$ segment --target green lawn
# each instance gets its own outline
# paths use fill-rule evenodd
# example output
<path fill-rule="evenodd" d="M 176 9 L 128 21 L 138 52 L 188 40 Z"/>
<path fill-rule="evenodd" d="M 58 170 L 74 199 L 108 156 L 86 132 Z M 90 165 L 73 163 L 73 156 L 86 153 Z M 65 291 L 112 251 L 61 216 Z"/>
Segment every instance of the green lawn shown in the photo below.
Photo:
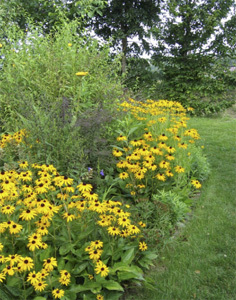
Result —
<path fill-rule="evenodd" d="M 149 275 L 154 281 L 153 286 L 158 289 L 155 291 L 149 291 L 144 288 L 134 291 L 124 299 L 173 300 L 177 299 L 184 300 L 196 299 L 201 300 L 211 299 L 218 300 L 231 300 L 236 299 L 236 122 L 235 113 L 231 113 L 222 117 L 212 118 L 192 118 L 190 122 L 190 126 L 198 130 L 202 138 L 202 142 L 205 146 L 205 152 L 208 157 L 211 167 L 211 173 L 209 179 L 203 185 L 201 196 L 197 201 L 192 217 L 181 232 L 178 237 L 169 242 L 162 251 L 159 256 L 156 266 L 150 271 Z"/>

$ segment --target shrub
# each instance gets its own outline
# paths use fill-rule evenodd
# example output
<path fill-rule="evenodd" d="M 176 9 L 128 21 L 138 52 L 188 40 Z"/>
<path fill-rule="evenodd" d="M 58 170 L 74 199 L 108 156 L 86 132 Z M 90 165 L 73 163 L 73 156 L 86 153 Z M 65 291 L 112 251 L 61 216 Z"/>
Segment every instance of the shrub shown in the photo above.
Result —
<path fill-rule="evenodd" d="M 172 190 L 179 194 L 183 199 L 187 200 L 191 190 L 191 180 L 196 180 L 196 176 L 203 172 L 203 166 L 199 167 L 201 154 L 196 150 L 195 141 L 201 139 L 196 129 L 188 129 L 187 126 L 188 117 L 186 115 L 186 110 L 181 104 L 177 102 L 161 100 L 157 101 L 148 100 L 145 102 L 140 102 L 130 99 L 130 101 L 121 103 L 121 108 L 127 112 L 127 116 L 121 121 L 120 134 L 117 138 L 118 144 L 114 147 L 113 154 L 117 159 L 117 169 L 119 173 L 120 185 L 127 192 L 132 195 L 135 202 L 138 202 L 140 197 L 146 197 L 151 200 L 153 194 L 156 194 L 158 190 Z M 195 152 L 194 157 L 192 157 L 191 148 Z"/>
<path fill-rule="evenodd" d="M 45 299 L 57 298 L 67 300 L 74 300 L 78 297 L 86 299 L 119 299 L 127 284 L 140 283 L 145 280 L 143 271 L 148 268 L 156 256 L 148 248 L 142 233 L 142 228 L 146 225 L 131 216 L 128 206 L 124 204 L 121 197 L 119 202 L 105 198 L 102 202 L 91 185 L 59 174 L 54 165 L 39 164 L 35 163 L 31 165 L 26 161 L 15 162 L 15 169 L 11 168 L 0 173 L 0 183 L 1 187 L 0 196 L 1 221 L 0 226 L 1 241 L 0 246 L 0 281 L 2 282 L 1 297 L 19 299 L 36 299 L 40 295 Z M 8 147 L 16 147 L 15 143 L 22 144 L 22 132 L 11 136 L 3 136 L 1 143 L 2 152 L 6 151 Z"/>
<path fill-rule="evenodd" d="M 14 27 L 8 29 L 8 42 L 4 42 L 1 49 L 4 57 L 2 69 L 0 73 L 0 88 L 1 126 L 5 132 L 12 132 L 18 129 L 24 128 L 29 132 L 34 146 L 32 150 L 37 162 L 43 162 L 52 163 L 61 171 L 68 174 L 72 172 L 77 175 L 88 164 L 96 166 L 99 160 L 104 161 L 104 157 L 99 156 L 98 147 L 101 151 L 107 147 L 106 142 L 97 144 L 94 138 L 95 130 L 91 137 L 91 130 L 86 131 L 83 124 L 89 120 L 92 116 L 96 117 L 96 137 L 99 141 L 109 139 L 107 128 L 114 118 L 113 106 L 119 99 L 123 92 L 121 83 L 117 74 L 120 66 L 117 59 L 111 60 L 109 53 L 109 46 L 100 46 L 99 42 L 81 34 L 77 33 L 78 23 L 74 21 L 69 23 L 64 22 L 62 27 L 57 27 L 51 35 L 43 35 L 43 30 L 29 24 L 29 33 L 23 32 Z M 93 158 L 88 151 L 88 145 L 87 141 L 92 139 L 89 150 L 94 154 Z M 37 138 L 40 143 L 33 143 Z M 111 116 L 104 121 L 106 115 Z"/>

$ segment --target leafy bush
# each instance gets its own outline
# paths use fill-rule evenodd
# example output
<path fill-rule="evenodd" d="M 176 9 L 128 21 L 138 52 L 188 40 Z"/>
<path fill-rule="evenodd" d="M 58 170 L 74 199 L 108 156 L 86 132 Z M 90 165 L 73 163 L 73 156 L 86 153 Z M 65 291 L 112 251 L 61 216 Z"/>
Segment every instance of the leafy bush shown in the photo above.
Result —
<path fill-rule="evenodd" d="M 98 41 L 77 34 L 78 23 L 74 21 L 69 23 L 65 22 L 62 27 L 55 28 L 54 34 L 45 36 L 42 29 L 29 25 L 28 33 L 23 32 L 14 27 L 9 28 L 8 40 L 2 43 L 3 67 L 0 73 L 0 88 L 1 126 L 5 132 L 11 132 L 23 128 L 30 132 L 30 137 L 34 146 L 32 150 L 37 162 L 53 163 L 60 170 L 69 174 L 72 170 L 75 174 L 84 169 L 86 165 L 92 164 L 96 166 L 99 160 L 105 162 L 104 158 L 98 153 L 107 147 L 107 143 L 96 143 L 94 137 L 95 131 L 85 130 L 84 126 L 85 122 L 90 122 L 89 118 L 96 118 L 96 138 L 100 141 L 109 138 L 107 129 L 114 119 L 114 111 L 113 107 L 123 93 L 121 82 L 117 74 L 120 66 L 117 59 L 111 60 L 109 53 L 109 46 L 100 46 Z M 40 142 L 36 144 L 33 142 L 36 138 Z M 94 141 L 88 146 L 87 140 Z M 106 115 L 110 116 L 104 120 Z"/>
<path fill-rule="evenodd" d="M 146 197 L 150 199 L 159 190 L 173 190 L 187 200 L 191 190 L 191 183 L 203 170 L 198 170 L 201 159 L 200 158 L 201 154 L 197 155 L 197 149 L 193 158 L 190 150 L 197 148 L 195 141 L 201 139 L 196 129 L 188 129 L 186 111 L 180 103 L 176 102 L 162 100 L 158 101 L 147 100 L 146 102 L 140 102 L 130 99 L 130 102 L 123 102 L 120 107 L 127 112 L 126 116 L 120 123 L 120 134 L 117 138 L 118 144 L 114 147 L 113 154 L 117 159 L 117 169 L 119 173 L 120 183 L 121 188 L 128 193 L 133 196 L 134 201 L 138 202 L 140 197 Z M 196 188 L 195 180 L 193 182 Z"/>
<path fill-rule="evenodd" d="M 0 228 L 1 239 L 0 248 L 0 279 L 2 283 L 1 298 L 28 299 L 36 299 L 40 295 L 45 299 L 54 299 L 74 300 L 78 297 L 85 299 L 119 299 L 127 284 L 138 283 L 144 281 L 144 272 L 150 265 L 156 256 L 147 248 L 141 229 L 145 226 L 130 214 L 129 207 L 120 201 L 113 201 L 108 198 L 101 199 L 95 192 L 91 184 L 87 184 L 59 174 L 54 165 L 39 164 L 35 163 L 31 165 L 26 161 L 15 162 L 15 169 L 11 168 L 0 173 L 0 183 L 1 187 L 0 198 L 1 219 Z M 8 147 L 14 147 L 23 143 L 23 132 L 12 135 L 4 135 L 1 141 L 2 152 L 6 151 Z"/>

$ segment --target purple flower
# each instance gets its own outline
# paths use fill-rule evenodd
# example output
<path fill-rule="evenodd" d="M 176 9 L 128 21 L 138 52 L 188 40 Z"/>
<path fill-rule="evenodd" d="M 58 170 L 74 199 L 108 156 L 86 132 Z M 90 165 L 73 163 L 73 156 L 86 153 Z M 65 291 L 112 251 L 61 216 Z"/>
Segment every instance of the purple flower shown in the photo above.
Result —
<path fill-rule="evenodd" d="M 92 171 L 92 168 L 90 167 L 88 167 L 88 172 Z"/>
<path fill-rule="evenodd" d="M 105 176 L 103 169 L 100 171 L 100 175 L 102 176 Z"/>

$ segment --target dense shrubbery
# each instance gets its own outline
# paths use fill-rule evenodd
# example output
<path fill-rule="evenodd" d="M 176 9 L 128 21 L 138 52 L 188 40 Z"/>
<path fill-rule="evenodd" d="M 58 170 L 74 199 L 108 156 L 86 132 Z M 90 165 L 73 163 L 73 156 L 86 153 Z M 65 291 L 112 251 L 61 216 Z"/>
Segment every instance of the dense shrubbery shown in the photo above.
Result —
<path fill-rule="evenodd" d="M 194 111 L 191 107 L 187 110 L 178 102 L 162 100 L 157 101 L 149 100 L 145 101 L 125 100 L 118 72 L 119 60 L 110 60 L 108 48 L 99 49 L 99 44 L 92 40 L 86 41 L 76 33 L 76 21 L 55 32 L 53 36 L 43 36 L 38 29 L 33 28 L 28 36 L 14 28 L 9 35 L 9 44 L 3 44 L 4 57 L 0 83 L 1 127 L 2 133 L 0 143 L 0 207 L 1 211 L 0 232 L 1 263 L 0 268 L 0 297 L 7 299 L 82 299 L 86 300 L 119 299 L 127 287 L 143 282 L 152 287 L 143 275 L 156 257 L 147 244 L 163 241 L 172 234 L 178 222 L 182 222 L 191 208 L 193 197 L 209 173 L 209 167 L 198 141 L 200 137 L 196 130 L 188 127 L 188 112 Z"/>
<path fill-rule="evenodd" d="M 112 128 L 111 124 L 115 116 L 112 105 L 122 96 L 122 86 L 117 74 L 119 69 L 119 61 L 115 59 L 111 60 L 109 56 L 109 47 L 105 46 L 101 47 L 97 41 L 77 35 L 77 22 L 65 23 L 64 26 L 55 31 L 54 35 L 43 36 L 39 28 L 30 28 L 30 34 L 23 33 L 14 27 L 9 33 L 9 43 L 2 44 L 2 53 L 4 57 L 0 83 L 0 104 L 1 110 L 0 117 L 1 127 L 8 132 L 23 128 L 31 132 L 30 136 L 39 140 L 38 145 L 32 142 L 34 149 L 34 155 L 38 162 L 53 163 L 58 169 L 68 173 L 74 171 L 75 173 L 89 165 L 94 167 L 98 164 L 108 164 L 107 157 L 107 152 L 103 153 L 107 146 L 107 127 Z M 91 129 L 91 125 L 97 130 Z"/>

